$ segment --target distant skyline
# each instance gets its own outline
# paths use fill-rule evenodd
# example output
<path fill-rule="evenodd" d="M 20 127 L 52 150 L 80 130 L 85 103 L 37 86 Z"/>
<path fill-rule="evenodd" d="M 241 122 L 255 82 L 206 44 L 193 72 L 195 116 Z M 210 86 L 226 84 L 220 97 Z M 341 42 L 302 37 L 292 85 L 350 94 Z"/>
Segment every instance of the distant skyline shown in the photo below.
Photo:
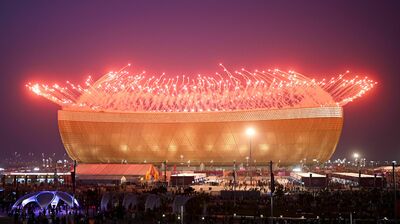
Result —
<path fill-rule="evenodd" d="M 181 74 L 191 75 L 210 74 L 220 70 L 217 64 L 222 63 L 232 70 L 244 67 L 250 70 L 276 68 L 283 70 L 295 70 L 310 77 L 327 78 L 349 70 L 357 74 L 367 75 L 378 82 L 377 86 L 363 97 L 344 107 L 344 126 L 341 138 L 333 158 L 350 158 L 354 151 L 370 160 L 400 160 L 400 154 L 400 73 L 400 22 L 400 4 L 396 1 L 337 1 L 325 2 L 315 1 L 301 2 L 281 1 L 277 2 L 255 1 L 169 1 L 133 2 L 126 1 L 64 2 L 39 1 L 33 2 L 4 2 L 0 3 L 0 55 L 1 127 L 1 151 L 10 155 L 15 152 L 42 152 L 64 154 L 64 150 L 57 127 L 57 111 L 59 107 L 31 93 L 24 87 L 28 81 L 41 81 L 49 83 L 71 81 L 82 84 L 88 75 L 98 78 L 110 70 L 116 70 L 132 62 L 131 72 L 145 70 L 148 74 L 160 75 L 163 71 L 170 75 Z"/>

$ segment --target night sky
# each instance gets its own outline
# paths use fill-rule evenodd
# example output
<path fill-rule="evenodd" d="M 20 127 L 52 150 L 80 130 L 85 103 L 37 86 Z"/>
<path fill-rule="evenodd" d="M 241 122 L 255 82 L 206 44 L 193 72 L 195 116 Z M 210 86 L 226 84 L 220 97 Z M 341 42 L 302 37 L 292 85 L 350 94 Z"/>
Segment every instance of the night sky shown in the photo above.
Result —
<path fill-rule="evenodd" d="M 131 72 L 144 70 L 152 75 L 164 72 L 170 75 L 183 74 L 212 74 L 221 69 L 217 66 L 221 62 L 232 70 L 244 67 L 250 70 L 257 69 L 279 68 L 283 70 L 293 69 L 310 77 L 330 77 L 347 70 L 369 76 L 380 83 L 363 97 L 345 106 L 345 121 L 341 139 L 333 158 L 349 157 L 356 151 L 371 160 L 400 160 L 400 4 L 395 1 L 241 1 L 162 1 L 155 1 L 6 1 L 0 1 L 0 46 L 1 156 L 17 152 L 25 153 L 33 152 L 38 154 L 42 152 L 64 154 L 64 149 L 58 132 L 57 115 L 58 106 L 29 92 L 25 87 L 26 82 L 33 81 L 62 84 L 67 80 L 82 84 L 89 74 L 96 78 L 112 69 L 116 70 L 131 62 L 133 66 Z"/>

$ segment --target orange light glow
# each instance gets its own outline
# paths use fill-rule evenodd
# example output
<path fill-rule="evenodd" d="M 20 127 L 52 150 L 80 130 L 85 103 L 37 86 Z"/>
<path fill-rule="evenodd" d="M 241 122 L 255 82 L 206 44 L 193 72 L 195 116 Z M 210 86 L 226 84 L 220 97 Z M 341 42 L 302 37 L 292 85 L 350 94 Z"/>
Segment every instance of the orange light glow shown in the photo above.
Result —
<path fill-rule="evenodd" d="M 218 73 L 213 76 L 198 75 L 194 77 L 182 76 L 167 78 L 164 73 L 159 76 L 145 76 L 145 71 L 132 75 L 125 69 L 131 65 L 129 64 L 120 70 L 109 72 L 93 83 L 91 75 L 86 80 L 83 86 L 73 84 L 67 81 L 65 87 L 58 84 L 51 85 L 32 83 L 28 83 L 27 87 L 36 94 L 48 99 L 66 109 L 79 110 L 141 112 L 191 112 L 214 111 L 229 111 L 263 109 L 272 109 L 333 106 L 342 106 L 363 95 L 377 83 L 367 78 L 359 78 L 359 76 L 349 79 L 343 77 L 349 75 L 349 71 L 330 79 L 314 80 L 294 71 L 284 72 L 278 69 L 263 71 L 257 70 L 251 72 L 243 68 L 239 71 L 231 72 L 220 63 L 220 67 L 224 70 L 222 74 Z"/>

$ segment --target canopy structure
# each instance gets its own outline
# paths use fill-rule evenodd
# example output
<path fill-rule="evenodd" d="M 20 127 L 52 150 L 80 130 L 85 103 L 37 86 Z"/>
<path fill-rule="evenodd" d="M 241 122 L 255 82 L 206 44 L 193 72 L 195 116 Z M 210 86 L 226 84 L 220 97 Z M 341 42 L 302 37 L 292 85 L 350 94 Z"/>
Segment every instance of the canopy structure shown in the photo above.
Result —
<path fill-rule="evenodd" d="M 48 207 L 49 205 L 54 206 L 58 206 L 59 202 L 62 201 L 71 207 L 78 206 L 79 208 L 79 204 L 78 202 L 74 197 L 69 194 L 65 192 L 57 191 L 39 191 L 41 192 L 36 192 L 25 195 L 20 198 L 16 201 L 12 207 L 12 209 L 23 208 L 28 204 L 31 203 L 36 203 L 39 207 L 43 209 Z"/>
<path fill-rule="evenodd" d="M 132 207 L 136 206 L 139 202 L 138 196 L 136 194 L 130 193 L 126 193 L 128 194 L 125 194 L 122 204 L 125 209 L 130 209 L 128 208 Z"/>
<path fill-rule="evenodd" d="M 145 205 L 145 209 L 146 211 L 149 210 L 153 210 L 157 208 L 161 207 L 161 200 L 160 196 L 159 196 L 155 194 L 151 194 L 146 197 Z"/>
<path fill-rule="evenodd" d="M 109 207 L 109 206 L 113 206 L 113 205 L 117 200 L 118 202 L 118 194 L 116 194 L 113 192 L 107 192 L 103 194 L 101 201 L 101 210 L 103 211 L 107 211 Z"/>
<path fill-rule="evenodd" d="M 181 212 L 181 207 L 186 205 L 187 202 L 192 198 L 193 198 L 193 196 L 179 195 L 177 195 L 174 199 L 172 209 L 173 207 L 173 213 L 177 214 Z"/>
<path fill-rule="evenodd" d="M 107 211 L 111 208 L 117 206 L 115 205 L 119 204 L 120 194 L 116 192 L 107 192 L 102 195 L 101 202 L 101 210 L 103 211 Z M 138 206 L 139 202 L 139 195 L 132 193 L 125 193 L 123 197 L 122 206 L 127 210 L 136 206 Z"/>

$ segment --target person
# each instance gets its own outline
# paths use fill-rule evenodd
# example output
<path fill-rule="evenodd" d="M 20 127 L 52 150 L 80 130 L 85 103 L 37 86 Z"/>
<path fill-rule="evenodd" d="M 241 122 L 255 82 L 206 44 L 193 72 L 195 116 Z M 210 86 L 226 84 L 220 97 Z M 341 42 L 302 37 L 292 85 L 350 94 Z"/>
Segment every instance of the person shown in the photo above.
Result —
<path fill-rule="evenodd" d="M 19 219 L 19 215 L 18 210 L 14 212 L 13 217 L 14 223 L 18 223 Z"/>
<path fill-rule="evenodd" d="M 46 213 L 41 213 L 40 211 L 39 215 L 38 220 L 40 224 L 48 224 L 49 223 L 47 218 L 45 214 Z"/>
<path fill-rule="evenodd" d="M 61 220 L 61 224 L 67 224 L 67 219 L 66 218 L 67 214 L 63 214 L 65 215 L 62 215 Z"/>
<path fill-rule="evenodd" d="M 35 222 L 35 217 L 33 212 L 31 210 L 28 215 L 28 222 L 26 223 L 30 224 L 34 224 Z"/>

